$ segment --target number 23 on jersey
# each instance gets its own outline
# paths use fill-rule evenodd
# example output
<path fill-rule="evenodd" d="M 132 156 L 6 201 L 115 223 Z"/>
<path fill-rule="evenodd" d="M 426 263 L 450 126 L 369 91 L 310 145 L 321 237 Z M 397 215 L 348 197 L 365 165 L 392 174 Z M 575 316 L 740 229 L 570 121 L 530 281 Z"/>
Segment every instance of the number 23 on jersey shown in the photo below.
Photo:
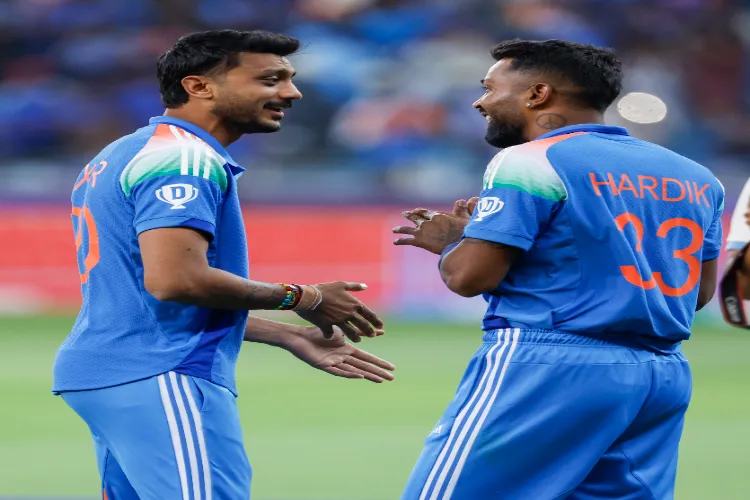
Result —
<path fill-rule="evenodd" d="M 702 247 L 704 243 L 704 232 L 700 225 L 690 219 L 682 218 L 673 218 L 665 221 L 660 225 L 656 233 L 656 237 L 666 238 L 671 230 L 681 227 L 689 230 L 691 234 L 691 242 L 686 248 L 674 250 L 672 258 L 684 261 L 688 267 L 689 273 L 685 282 L 680 287 L 672 287 L 666 283 L 662 271 L 653 271 L 651 279 L 644 280 L 636 266 L 630 265 L 620 267 L 621 274 L 629 283 L 647 290 L 658 288 L 665 296 L 676 297 L 684 296 L 690 292 L 700 283 L 701 271 L 701 262 L 695 255 Z M 618 229 L 623 232 L 629 223 L 635 228 L 637 242 L 635 250 L 642 253 L 644 239 L 652 236 L 646 235 L 643 222 L 634 214 L 626 212 L 614 219 Z"/>

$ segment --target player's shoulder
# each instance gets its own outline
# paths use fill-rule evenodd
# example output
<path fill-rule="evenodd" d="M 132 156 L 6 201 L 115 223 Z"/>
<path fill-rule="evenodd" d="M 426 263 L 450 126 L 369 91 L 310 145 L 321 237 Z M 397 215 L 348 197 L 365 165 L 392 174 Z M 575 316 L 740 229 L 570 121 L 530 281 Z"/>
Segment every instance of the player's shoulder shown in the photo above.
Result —
<path fill-rule="evenodd" d="M 564 183 L 547 157 L 546 152 L 550 145 L 543 141 L 534 141 L 507 148 L 496 155 L 489 163 L 484 175 L 484 189 L 505 188 L 518 190 L 526 193 L 555 201 L 567 200 L 568 194 Z"/>
<path fill-rule="evenodd" d="M 142 182 L 158 177 L 177 175 L 198 177 L 215 182 L 223 193 L 227 189 L 228 182 L 223 159 L 212 147 L 200 138 L 181 128 L 170 124 L 155 124 L 143 128 L 130 136 L 130 140 L 136 147 L 131 146 L 132 154 L 122 171 L 120 178 L 120 185 L 125 195 L 129 196 L 135 186 Z"/>

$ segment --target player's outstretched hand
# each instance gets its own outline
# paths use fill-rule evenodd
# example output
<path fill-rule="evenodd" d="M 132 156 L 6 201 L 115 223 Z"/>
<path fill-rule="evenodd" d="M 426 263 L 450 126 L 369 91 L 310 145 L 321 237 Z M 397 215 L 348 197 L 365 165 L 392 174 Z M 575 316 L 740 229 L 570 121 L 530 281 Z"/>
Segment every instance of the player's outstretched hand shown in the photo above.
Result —
<path fill-rule="evenodd" d="M 412 236 L 394 239 L 394 245 L 406 245 L 419 247 L 436 254 L 440 255 L 448 245 L 460 241 L 464 230 L 476 206 L 478 199 L 473 198 L 468 201 L 464 200 L 455 201 L 453 212 L 449 213 L 419 208 L 402 213 L 408 220 L 414 223 L 416 227 L 406 226 L 398 226 L 393 229 L 394 233 Z"/>
<path fill-rule="evenodd" d="M 384 323 L 376 314 L 350 293 L 364 290 L 368 287 L 363 284 L 338 281 L 314 285 L 323 295 L 322 301 L 314 310 L 300 311 L 296 314 L 317 327 L 329 338 L 334 335 L 334 326 L 339 327 L 352 342 L 360 342 L 362 337 L 375 337 L 383 334 Z"/>
<path fill-rule="evenodd" d="M 300 335 L 295 336 L 285 348 L 298 358 L 311 366 L 336 376 L 355 379 L 364 379 L 377 383 L 393 380 L 394 376 L 391 372 L 396 369 L 393 364 L 355 347 L 347 342 L 341 329 L 335 328 L 332 336 L 328 337 L 317 327 L 305 327 Z"/>

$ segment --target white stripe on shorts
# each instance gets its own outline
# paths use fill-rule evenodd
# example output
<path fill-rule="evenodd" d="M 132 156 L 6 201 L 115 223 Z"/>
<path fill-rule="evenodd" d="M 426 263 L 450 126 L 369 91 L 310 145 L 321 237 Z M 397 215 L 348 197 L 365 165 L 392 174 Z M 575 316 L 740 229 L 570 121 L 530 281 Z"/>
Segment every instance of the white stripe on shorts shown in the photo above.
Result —
<path fill-rule="evenodd" d="M 173 372 L 168 373 L 173 393 L 177 406 L 184 436 L 185 438 L 188 455 L 192 481 L 193 497 L 194 500 L 201 500 L 200 477 L 199 477 L 197 456 L 187 411 L 177 382 L 177 375 Z"/>
<path fill-rule="evenodd" d="M 497 370 L 497 364 L 507 347 L 506 334 L 510 330 L 499 330 L 497 337 L 497 342 L 488 351 L 485 356 L 485 368 L 479 383 L 467 403 L 457 416 L 452 427 L 448 438 L 431 470 L 420 495 L 419 500 L 426 500 L 436 475 L 440 474 L 429 500 L 435 500 L 455 456 L 475 416 L 475 409 L 483 404 L 478 401 L 483 388 L 488 389 L 491 385 L 487 378 L 492 378 Z M 450 451 L 450 455 L 444 469 L 444 462 Z M 465 431 L 463 428 L 468 417 L 469 421 Z"/>
<path fill-rule="evenodd" d="M 450 479 L 442 500 L 450 500 L 458 479 L 461 473 L 469 453 L 496 399 L 515 350 L 517 346 L 520 329 L 514 329 L 512 336 L 511 346 L 507 356 L 504 361 L 499 377 L 495 385 L 492 394 L 471 434 L 468 441 L 461 454 L 455 469 Z"/>
<path fill-rule="evenodd" d="M 189 386 L 188 377 L 184 375 L 180 375 L 185 394 L 186 394 L 189 408 L 192 415 L 195 426 L 203 474 L 205 489 L 205 500 L 212 500 L 211 472 L 208 459 L 202 423 L 202 419 Z"/>
<path fill-rule="evenodd" d="M 161 397 L 169 428 L 171 437 L 180 479 L 183 500 L 189 500 L 188 483 L 180 435 L 172 404 L 170 398 L 165 375 L 157 376 Z"/>

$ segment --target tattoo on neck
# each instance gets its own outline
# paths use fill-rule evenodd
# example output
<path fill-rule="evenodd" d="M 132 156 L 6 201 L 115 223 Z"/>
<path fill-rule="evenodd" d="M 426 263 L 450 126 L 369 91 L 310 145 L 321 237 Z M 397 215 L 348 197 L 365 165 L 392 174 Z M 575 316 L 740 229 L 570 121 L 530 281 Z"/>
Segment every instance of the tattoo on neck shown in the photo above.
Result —
<path fill-rule="evenodd" d="M 536 123 L 540 128 L 548 130 L 552 130 L 564 127 L 568 124 L 566 118 L 561 115 L 552 113 L 546 113 L 538 116 L 536 120 Z"/>

